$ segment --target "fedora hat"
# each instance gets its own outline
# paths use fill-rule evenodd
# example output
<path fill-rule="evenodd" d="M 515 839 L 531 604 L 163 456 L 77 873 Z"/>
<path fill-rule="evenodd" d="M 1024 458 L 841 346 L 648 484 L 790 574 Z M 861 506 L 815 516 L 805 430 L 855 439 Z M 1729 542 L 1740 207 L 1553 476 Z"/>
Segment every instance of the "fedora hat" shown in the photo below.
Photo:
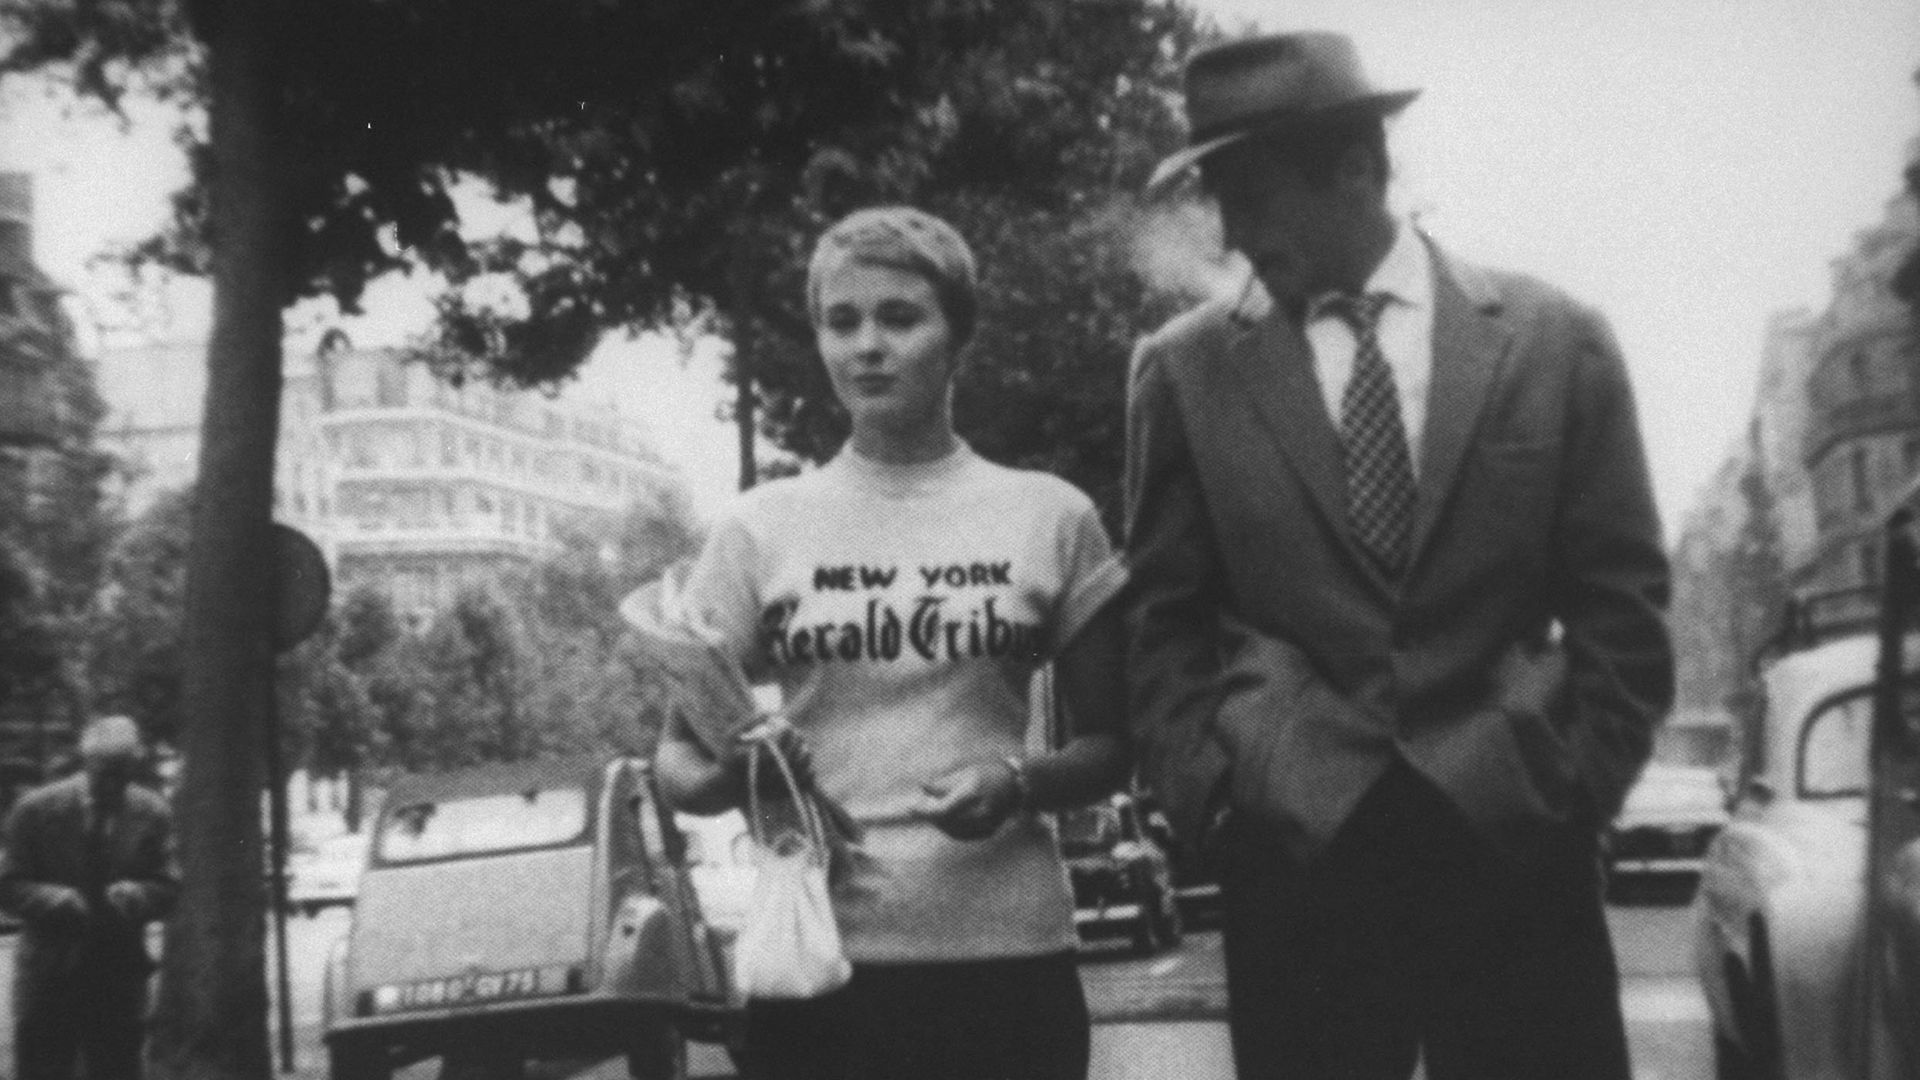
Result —
<path fill-rule="evenodd" d="M 1172 181 L 1210 154 L 1260 131 L 1321 123 L 1358 116 L 1386 116 L 1396 113 L 1419 95 L 1419 90 L 1381 91 L 1372 88 L 1362 72 L 1357 51 L 1348 37 L 1332 32 L 1308 32 L 1246 38 L 1203 49 L 1189 60 L 1185 73 L 1185 100 L 1190 132 L 1189 146 L 1161 161 L 1145 187 L 1149 197 L 1165 191 Z"/>

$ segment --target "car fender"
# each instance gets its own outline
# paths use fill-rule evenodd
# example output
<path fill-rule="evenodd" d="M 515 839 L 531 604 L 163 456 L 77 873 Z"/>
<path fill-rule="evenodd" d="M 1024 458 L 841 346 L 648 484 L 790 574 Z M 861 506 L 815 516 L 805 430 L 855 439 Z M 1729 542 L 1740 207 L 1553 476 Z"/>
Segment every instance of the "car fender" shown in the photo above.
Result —
<path fill-rule="evenodd" d="M 684 1000 L 688 996 L 685 975 L 676 960 L 672 911 L 654 896 L 635 893 L 624 897 L 615 913 L 607 940 L 607 954 L 602 970 L 607 973 L 606 991 L 618 996 L 652 1000 Z"/>
<path fill-rule="evenodd" d="M 1696 904 L 1696 968 L 1718 1030 L 1739 1042 L 1742 1035 L 1727 982 L 1726 959 L 1731 957 L 1742 978 L 1755 977 L 1754 936 L 1766 934 L 1781 1037 L 1792 1076 L 1831 1076 L 1849 1054 L 1844 1005 L 1857 983 L 1862 910 L 1861 858 L 1834 858 L 1835 847 L 1863 847 L 1858 827 L 1841 820 L 1798 814 L 1768 821 L 1736 820 L 1717 838 L 1709 852 Z"/>
<path fill-rule="evenodd" d="M 1787 1075 L 1812 1077 L 1854 1075 L 1858 1029 L 1851 1004 L 1858 999 L 1863 957 L 1860 947 L 1864 915 L 1860 883 L 1813 877 L 1782 892 L 1768 913 L 1764 927 L 1770 949 L 1782 1043 Z"/>

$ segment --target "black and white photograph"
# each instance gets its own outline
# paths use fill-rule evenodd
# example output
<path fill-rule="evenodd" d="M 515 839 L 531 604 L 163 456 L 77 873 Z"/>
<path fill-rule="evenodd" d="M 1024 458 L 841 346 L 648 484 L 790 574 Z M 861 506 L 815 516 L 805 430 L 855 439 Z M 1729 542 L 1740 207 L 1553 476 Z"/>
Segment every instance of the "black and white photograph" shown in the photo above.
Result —
<path fill-rule="evenodd" d="M 483 0 L 0 0 L 0 1080 L 1920 1080 L 1920 13 L 1909 0 Z"/>

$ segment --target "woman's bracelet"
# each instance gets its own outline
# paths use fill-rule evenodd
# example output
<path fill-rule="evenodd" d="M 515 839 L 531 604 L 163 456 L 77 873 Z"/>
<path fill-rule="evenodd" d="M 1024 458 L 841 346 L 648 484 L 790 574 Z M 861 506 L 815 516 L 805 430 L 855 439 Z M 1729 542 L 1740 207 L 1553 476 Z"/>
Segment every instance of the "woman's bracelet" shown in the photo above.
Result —
<path fill-rule="evenodd" d="M 1001 759 L 1010 771 L 1016 793 L 1016 810 L 1027 811 L 1031 809 L 1032 793 L 1030 778 L 1025 759 L 1017 754 L 1008 754 Z"/>

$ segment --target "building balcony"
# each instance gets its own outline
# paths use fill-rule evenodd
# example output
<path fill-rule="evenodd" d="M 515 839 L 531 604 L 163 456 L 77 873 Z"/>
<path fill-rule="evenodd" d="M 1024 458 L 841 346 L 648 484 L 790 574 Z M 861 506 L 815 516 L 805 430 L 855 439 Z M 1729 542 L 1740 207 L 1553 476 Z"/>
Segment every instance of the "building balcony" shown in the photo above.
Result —
<path fill-rule="evenodd" d="M 484 530 L 471 524 L 462 526 L 388 527 L 371 528 L 339 523 L 331 531 L 328 546 L 337 561 L 361 558 L 395 558 L 508 557 L 532 561 L 552 555 L 561 547 L 555 542 L 528 535 Z"/>
<path fill-rule="evenodd" d="M 491 466 L 462 464 L 382 465 L 355 465 L 343 463 L 336 465 L 336 490 L 343 492 L 350 488 L 369 490 L 403 487 L 440 489 L 465 486 L 538 499 L 576 510 L 618 513 L 647 492 L 628 493 L 625 489 L 566 478 L 542 475 L 531 470 L 514 470 Z"/>
<path fill-rule="evenodd" d="M 1816 410 L 1809 419 L 1805 455 L 1809 468 L 1817 468 L 1819 461 L 1837 444 L 1858 438 L 1891 432 L 1920 431 L 1920 401 L 1912 391 L 1904 390 L 1856 397 Z"/>

